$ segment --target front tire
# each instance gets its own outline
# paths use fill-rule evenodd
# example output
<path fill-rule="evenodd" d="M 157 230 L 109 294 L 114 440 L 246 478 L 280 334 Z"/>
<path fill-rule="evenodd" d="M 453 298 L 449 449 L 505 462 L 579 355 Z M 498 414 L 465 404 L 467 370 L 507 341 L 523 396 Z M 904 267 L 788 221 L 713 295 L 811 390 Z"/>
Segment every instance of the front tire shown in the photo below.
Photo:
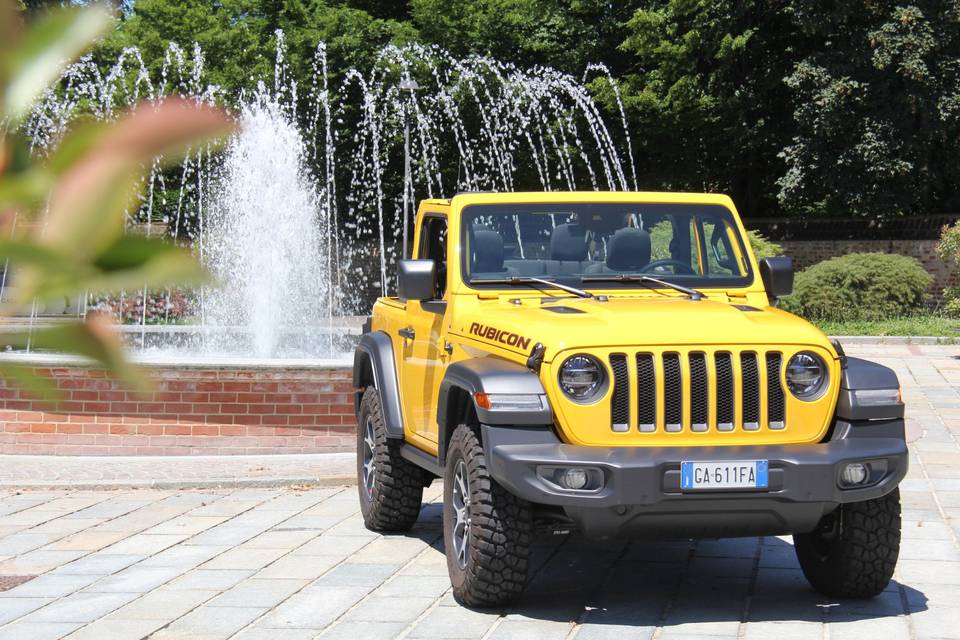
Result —
<path fill-rule="evenodd" d="M 374 387 L 367 387 L 361 401 L 358 429 L 357 462 L 358 486 L 361 510 L 365 526 L 371 530 L 381 532 L 404 532 L 413 527 L 420 513 L 423 489 L 428 479 L 425 471 L 400 456 L 401 441 L 387 438 L 379 396 Z"/>
<path fill-rule="evenodd" d="M 529 503 L 509 493 L 490 476 L 481 443 L 476 433 L 468 425 L 459 425 L 454 432 L 447 451 L 444 484 L 443 530 L 448 569 L 455 599 L 463 605 L 483 607 L 507 605 L 521 593 L 526 583 L 532 528 L 532 511 Z"/>
<path fill-rule="evenodd" d="M 813 587 L 827 596 L 849 598 L 869 598 L 880 594 L 890 582 L 898 559 L 901 531 L 900 491 L 896 489 L 882 498 L 842 505 L 822 519 L 814 532 L 794 535 L 795 550 L 803 572 Z"/>

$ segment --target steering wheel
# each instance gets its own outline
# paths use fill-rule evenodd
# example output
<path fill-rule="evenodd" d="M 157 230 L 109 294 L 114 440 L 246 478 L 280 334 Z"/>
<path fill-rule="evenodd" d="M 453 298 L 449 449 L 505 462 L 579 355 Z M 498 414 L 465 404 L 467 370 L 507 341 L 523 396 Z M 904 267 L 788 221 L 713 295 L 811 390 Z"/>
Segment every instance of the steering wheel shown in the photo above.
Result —
<path fill-rule="evenodd" d="M 678 260 L 670 259 L 662 259 L 651 262 L 642 269 L 642 273 L 647 273 L 661 268 L 670 266 L 674 267 L 674 274 L 696 275 L 696 272 L 687 264 Z"/>

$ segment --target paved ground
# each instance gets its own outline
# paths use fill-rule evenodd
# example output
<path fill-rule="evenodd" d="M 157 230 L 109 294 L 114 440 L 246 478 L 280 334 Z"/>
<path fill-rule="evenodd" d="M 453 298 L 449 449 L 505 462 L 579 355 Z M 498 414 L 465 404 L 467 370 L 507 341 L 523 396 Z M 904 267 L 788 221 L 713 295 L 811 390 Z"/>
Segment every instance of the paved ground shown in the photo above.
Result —
<path fill-rule="evenodd" d="M 804 583 L 788 539 L 591 543 L 564 535 L 538 541 L 533 579 L 521 604 L 507 611 L 473 611 L 456 605 L 450 597 L 439 523 L 439 484 L 430 488 L 418 526 L 408 535 L 383 537 L 367 532 L 361 525 L 354 488 L 248 488 L 211 490 L 27 491 L 0 490 L 0 591 L 26 576 L 39 576 L 0 593 L 0 639 L 222 638 L 286 640 L 305 638 L 643 638 L 834 639 L 960 638 L 960 347 L 889 345 L 851 349 L 851 354 L 873 354 L 898 370 L 910 408 L 912 469 L 904 485 L 904 543 L 894 583 L 881 597 L 865 602 L 835 601 L 819 596 Z"/>

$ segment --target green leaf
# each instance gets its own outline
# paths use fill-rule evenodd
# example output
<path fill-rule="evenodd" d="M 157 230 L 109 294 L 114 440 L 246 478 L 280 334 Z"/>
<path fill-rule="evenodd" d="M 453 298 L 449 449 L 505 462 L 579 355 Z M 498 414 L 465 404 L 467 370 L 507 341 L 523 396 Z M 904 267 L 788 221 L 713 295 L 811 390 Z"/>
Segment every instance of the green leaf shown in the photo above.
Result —
<path fill-rule="evenodd" d="M 20 122 L 29 112 L 36 99 L 57 80 L 65 67 L 91 45 L 96 37 L 105 31 L 113 19 L 109 11 L 103 6 L 97 4 L 81 8 L 65 8 L 50 12 L 31 26 L 15 50 L 4 60 L 10 80 L 4 95 L 4 114 L 15 124 Z"/>

